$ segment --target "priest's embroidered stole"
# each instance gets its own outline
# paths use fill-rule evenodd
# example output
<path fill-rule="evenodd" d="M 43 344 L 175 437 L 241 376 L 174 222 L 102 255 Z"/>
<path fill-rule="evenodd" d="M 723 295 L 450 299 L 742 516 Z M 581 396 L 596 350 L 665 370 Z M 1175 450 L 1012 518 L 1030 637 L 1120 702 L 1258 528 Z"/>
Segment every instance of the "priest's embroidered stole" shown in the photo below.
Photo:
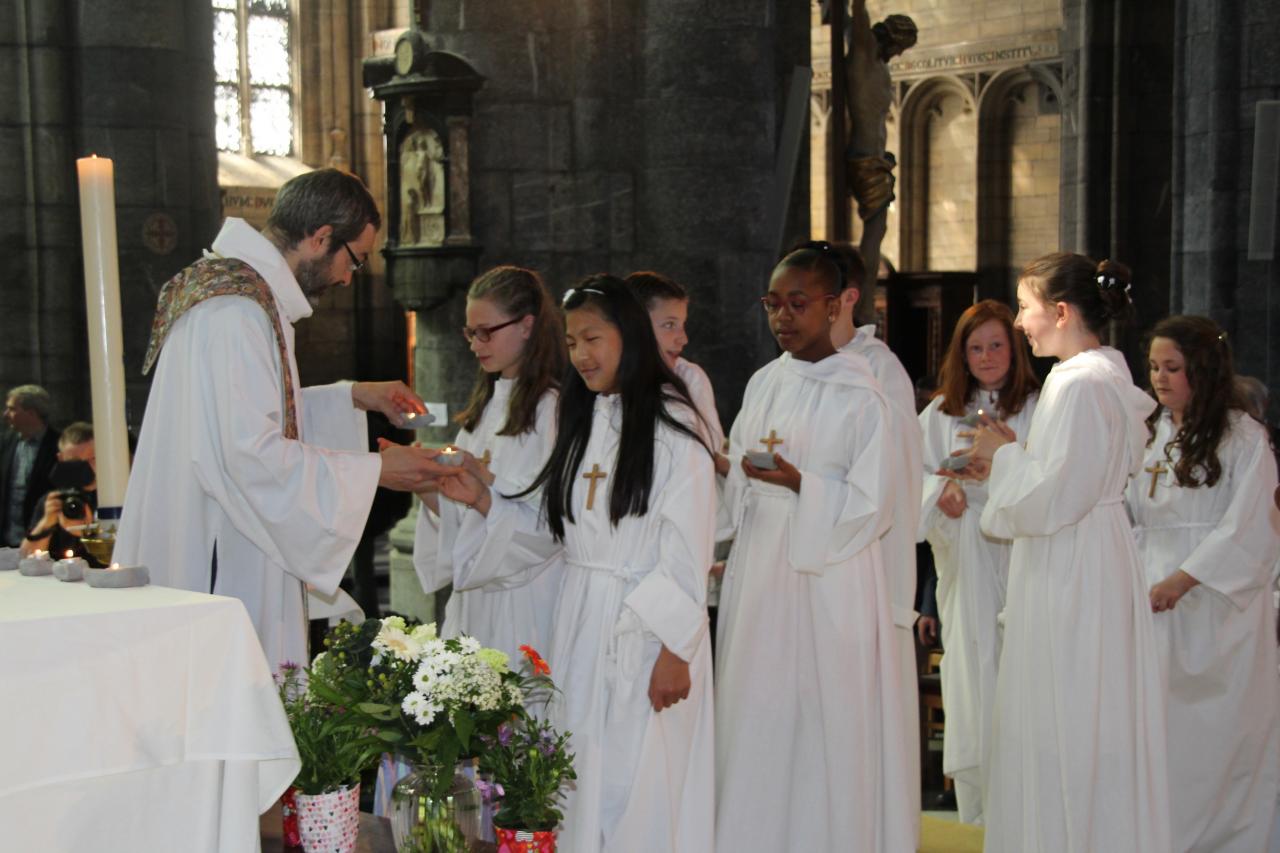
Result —
<path fill-rule="evenodd" d="M 275 299 L 267 282 L 248 264 L 238 259 L 214 257 L 200 260 L 181 271 L 164 285 L 160 293 L 143 370 L 144 375 L 150 371 L 158 357 L 174 323 L 194 306 L 208 299 L 220 296 L 241 296 L 252 300 L 264 310 L 271 322 L 279 352 L 282 378 L 284 418 L 283 436 L 296 440 L 299 436 L 293 381 L 280 317 Z"/>

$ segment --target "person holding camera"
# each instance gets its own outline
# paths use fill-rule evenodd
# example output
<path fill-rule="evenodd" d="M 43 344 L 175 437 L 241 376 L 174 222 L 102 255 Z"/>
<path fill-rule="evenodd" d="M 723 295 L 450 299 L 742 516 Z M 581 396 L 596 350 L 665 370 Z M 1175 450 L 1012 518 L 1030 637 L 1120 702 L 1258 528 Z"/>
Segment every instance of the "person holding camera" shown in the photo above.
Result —
<path fill-rule="evenodd" d="M 41 549 L 62 557 L 69 549 L 95 567 L 102 567 L 79 541 L 83 527 L 93 522 L 96 505 L 96 481 L 93 425 L 85 422 L 70 424 L 61 434 L 58 443 L 57 461 L 49 474 L 49 482 L 54 488 L 45 495 L 40 516 L 30 527 L 20 546 L 23 557 Z"/>

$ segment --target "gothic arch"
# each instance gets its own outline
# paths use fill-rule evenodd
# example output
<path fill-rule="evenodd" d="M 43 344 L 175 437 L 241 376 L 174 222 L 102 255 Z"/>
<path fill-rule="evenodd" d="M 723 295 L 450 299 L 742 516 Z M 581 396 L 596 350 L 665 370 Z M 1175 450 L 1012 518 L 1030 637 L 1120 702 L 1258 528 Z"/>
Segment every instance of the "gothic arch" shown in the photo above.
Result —
<path fill-rule="evenodd" d="M 1051 67 L 1027 66 L 1002 70 L 991 77 L 978 95 L 978 200 L 977 267 L 980 277 L 980 296 L 1009 300 L 1017 269 L 1034 256 L 1056 249 L 1061 134 L 1060 121 L 1061 85 Z"/>
<path fill-rule="evenodd" d="M 977 110 L 977 78 L 973 76 L 942 75 L 922 80 L 909 87 L 903 96 L 899 117 L 900 147 L 900 193 L 901 204 L 899 264 L 901 269 L 922 270 L 929 268 L 929 211 L 931 171 L 929 153 L 930 121 L 939 116 L 942 102 L 953 96 L 961 97 L 966 114 Z M 976 172 L 972 177 L 976 184 Z"/>

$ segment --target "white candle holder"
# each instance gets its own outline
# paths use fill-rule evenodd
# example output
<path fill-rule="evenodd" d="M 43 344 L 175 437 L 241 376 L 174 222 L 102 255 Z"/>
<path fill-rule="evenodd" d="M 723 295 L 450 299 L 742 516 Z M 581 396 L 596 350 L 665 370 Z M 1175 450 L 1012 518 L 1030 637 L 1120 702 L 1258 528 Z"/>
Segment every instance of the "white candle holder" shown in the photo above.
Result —
<path fill-rule="evenodd" d="M 120 566 L 113 563 L 111 567 L 100 569 L 90 568 L 85 571 L 85 579 L 89 586 L 97 588 L 118 588 L 139 587 L 149 584 L 149 569 L 145 566 Z"/>
<path fill-rule="evenodd" d="M 451 445 L 443 448 L 435 458 L 440 464 L 457 467 L 463 464 L 465 454 L 460 448 Z"/>
<path fill-rule="evenodd" d="M 21 559 L 21 551 L 17 548 L 13 548 L 5 547 L 0 549 L 0 571 L 12 571 L 17 570 Z"/>
<path fill-rule="evenodd" d="M 32 555 L 21 560 L 18 567 L 21 574 L 28 577 L 45 576 L 52 574 L 53 561 L 46 551 L 37 551 Z"/>
<path fill-rule="evenodd" d="M 83 580 L 85 572 L 88 567 L 87 562 L 81 558 L 72 556 L 57 561 L 53 566 L 52 572 L 57 579 L 64 582 L 75 582 Z"/>

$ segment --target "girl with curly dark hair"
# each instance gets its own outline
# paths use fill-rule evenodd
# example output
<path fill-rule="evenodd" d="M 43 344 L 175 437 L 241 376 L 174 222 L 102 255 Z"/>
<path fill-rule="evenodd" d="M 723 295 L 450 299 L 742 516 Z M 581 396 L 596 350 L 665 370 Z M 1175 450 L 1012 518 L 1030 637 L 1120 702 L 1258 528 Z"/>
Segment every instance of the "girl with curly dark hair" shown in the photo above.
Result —
<path fill-rule="evenodd" d="M 1280 765 L 1280 696 L 1276 681 L 1275 611 L 1270 593 L 1271 573 L 1280 555 L 1280 513 L 1270 499 L 1277 485 L 1276 466 L 1266 429 L 1246 413 L 1236 390 L 1231 348 L 1219 325 L 1201 316 L 1174 316 L 1158 322 L 1147 339 L 1150 386 L 1160 405 L 1148 420 L 1150 435 L 1142 472 L 1130 482 L 1126 496 L 1148 582 L 1160 656 L 1170 682 L 1167 698 L 1168 766 L 1173 835 L 1176 851 L 1236 853 L 1266 849 L 1276 812 L 1277 770 Z"/>

